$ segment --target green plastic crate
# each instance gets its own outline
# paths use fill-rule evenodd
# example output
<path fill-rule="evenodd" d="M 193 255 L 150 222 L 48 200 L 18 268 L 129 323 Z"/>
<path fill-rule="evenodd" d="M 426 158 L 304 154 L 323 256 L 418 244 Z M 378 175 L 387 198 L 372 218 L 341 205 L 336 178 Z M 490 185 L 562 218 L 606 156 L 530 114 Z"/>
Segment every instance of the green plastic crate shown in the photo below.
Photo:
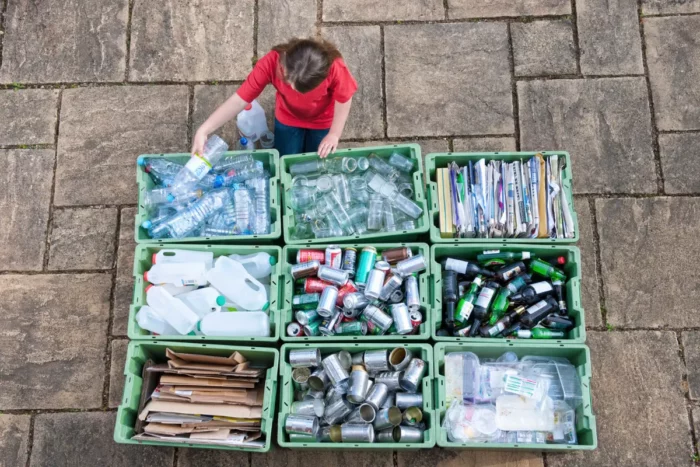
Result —
<path fill-rule="evenodd" d="M 137 165 L 136 170 L 138 189 L 138 200 L 137 213 L 135 217 L 135 239 L 137 243 L 151 244 L 172 243 L 223 243 L 246 244 L 264 242 L 272 242 L 281 237 L 281 209 L 279 201 L 279 174 L 278 170 L 279 160 L 279 153 L 273 149 L 265 149 L 252 152 L 254 159 L 262 162 L 266 170 L 270 173 L 269 202 L 271 224 L 270 233 L 259 235 L 246 235 L 203 237 L 194 237 L 153 239 L 149 237 L 147 231 L 140 225 L 149 217 L 146 209 L 143 205 L 143 198 L 146 191 L 152 190 L 155 186 L 150 176 L 145 172 L 143 168 Z M 187 153 L 178 153 L 176 154 L 144 154 L 139 157 L 161 158 L 185 164 L 192 156 Z M 228 151 L 226 155 L 247 154 L 251 151 Z"/>
<path fill-rule="evenodd" d="M 280 392 L 280 410 L 278 417 L 277 442 L 282 447 L 296 449 L 307 449 L 398 450 L 431 448 L 435 446 L 436 427 L 435 423 L 437 419 L 433 404 L 433 382 L 435 373 L 433 366 L 433 348 L 429 344 L 397 342 L 393 344 L 338 343 L 334 344 L 309 343 L 303 344 L 284 344 L 281 349 L 280 373 L 282 381 Z M 291 442 L 284 429 L 285 422 L 294 398 L 294 390 L 291 377 L 292 369 L 288 361 L 289 352 L 294 349 L 307 348 L 320 348 L 323 356 L 343 350 L 353 353 L 369 350 L 392 349 L 398 347 L 404 347 L 410 350 L 426 362 L 428 369 L 422 383 L 423 405 L 423 419 L 427 426 L 422 443 L 353 443 L 309 442 Z"/>
<path fill-rule="evenodd" d="M 294 214 L 289 203 L 289 198 L 288 194 L 292 186 L 292 176 L 289 172 L 289 166 L 294 163 L 302 162 L 318 158 L 317 153 L 307 153 L 296 155 L 289 155 L 281 158 L 281 175 L 284 221 L 284 238 L 285 244 L 322 244 L 363 241 L 400 241 L 413 240 L 429 230 L 428 204 L 424 195 L 423 174 L 423 169 L 420 146 L 416 144 L 394 144 L 396 145 L 359 148 L 338 149 L 331 157 L 352 157 L 356 158 L 365 157 L 374 152 L 383 157 L 388 157 L 391 153 L 396 152 L 415 161 L 417 168 L 412 175 L 414 188 L 414 194 L 413 201 L 423 209 L 421 216 L 415 220 L 416 229 L 408 231 L 369 233 L 361 235 L 314 239 L 295 240 L 291 238 L 291 232 L 295 225 Z"/>
<path fill-rule="evenodd" d="M 565 345 L 555 344 L 523 345 L 519 342 L 510 341 L 506 343 L 486 342 L 484 339 L 483 343 L 437 343 L 434 348 L 434 363 L 437 374 L 435 381 L 435 401 L 437 420 L 440 424 L 436 427 L 437 445 L 449 449 L 512 449 L 561 452 L 579 450 L 595 450 L 597 446 L 597 433 L 595 417 L 592 412 L 590 384 L 590 379 L 592 374 L 589 348 L 582 344 L 571 344 Z M 566 358 L 575 366 L 581 381 L 583 402 L 576 410 L 576 428 L 578 441 L 577 445 L 552 444 L 502 443 L 464 443 L 452 442 L 447 439 L 447 434 L 442 425 L 447 410 L 445 392 L 444 360 L 446 353 L 457 352 L 474 352 L 480 359 L 487 358 L 495 359 L 507 351 L 511 351 L 522 357 L 527 355 L 559 357 Z"/>
<path fill-rule="evenodd" d="M 296 263 L 296 253 L 302 249 L 325 249 L 328 245 L 311 244 L 303 246 L 285 246 L 282 252 L 282 281 L 284 285 L 283 299 L 280 306 L 280 314 L 281 318 L 280 331 L 283 342 L 325 342 L 358 341 L 370 342 L 383 341 L 427 341 L 430 337 L 431 315 L 429 290 L 430 272 L 430 250 L 428 245 L 424 243 L 409 243 L 369 244 L 364 243 L 360 244 L 342 244 L 342 248 L 351 247 L 356 248 L 358 252 L 358 261 L 361 248 L 368 246 L 373 246 L 380 252 L 386 249 L 398 247 L 407 247 L 412 249 L 414 255 L 420 253 L 428 260 L 428 269 L 418 274 L 418 282 L 421 301 L 421 311 L 424 317 L 424 321 L 420 326 L 420 333 L 413 335 L 381 335 L 351 336 L 337 336 L 291 337 L 286 334 L 286 326 L 293 321 L 292 300 L 294 293 L 294 281 L 290 272 L 291 265 Z"/>
<path fill-rule="evenodd" d="M 280 326 L 279 304 L 282 297 L 281 276 L 281 260 L 282 248 L 275 246 L 250 246 L 242 245 L 232 246 L 226 245 L 170 244 L 160 245 L 137 245 L 134 258 L 134 293 L 129 315 L 128 328 L 128 337 L 133 340 L 160 340 L 165 339 L 173 341 L 200 341 L 241 342 L 267 344 L 277 342 L 279 338 Z M 273 268 L 270 281 L 269 314 L 271 328 L 269 337 L 235 337 L 180 335 L 160 336 L 153 335 L 148 331 L 140 328 L 136 320 L 136 314 L 146 302 L 146 287 L 150 284 L 143 278 L 143 273 L 152 267 L 152 255 L 163 249 L 178 249 L 194 251 L 212 251 L 215 258 L 222 255 L 239 254 L 243 255 L 261 252 L 265 252 L 276 258 L 277 262 Z"/>
<path fill-rule="evenodd" d="M 432 245 L 431 250 L 431 268 L 432 274 L 431 289 L 433 326 L 432 327 L 432 336 L 435 341 L 454 342 L 458 341 L 469 342 L 497 342 L 504 343 L 509 340 L 505 338 L 457 337 L 445 337 L 437 336 L 437 330 L 441 328 L 443 310 L 442 295 L 442 270 L 440 261 L 448 257 L 476 261 L 476 256 L 486 250 L 499 250 L 503 252 L 513 252 L 528 251 L 539 257 L 547 259 L 553 257 L 564 256 L 568 262 L 561 268 L 567 275 L 567 280 L 565 286 L 567 303 L 569 314 L 574 320 L 576 326 L 562 339 L 552 339 L 546 341 L 553 343 L 584 343 L 586 338 L 584 310 L 581 305 L 581 278 L 582 274 L 580 252 L 577 247 L 561 245 L 544 245 L 503 243 L 499 245 L 474 243 L 469 245 L 459 244 L 452 244 Z M 519 339 L 518 341 L 529 345 L 541 343 L 543 340 L 531 339 Z"/>
<path fill-rule="evenodd" d="M 491 152 L 469 153 L 434 153 L 426 155 L 427 192 L 430 209 L 430 238 L 432 243 L 503 243 L 504 241 L 518 243 L 551 244 L 576 244 L 579 238 L 579 228 L 577 215 L 574 208 L 573 197 L 572 170 L 571 160 L 569 154 L 563 151 L 540 151 L 538 152 Z M 563 185 L 567 191 L 567 195 L 575 228 L 575 238 L 556 239 L 542 238 L 511 238 L 507 239 L 499 238 L 444 238 L 440 236 L 436 168 L 446 168 L 451 162 L 455 162 L 461 167 L 471 160 L 476 161 L 480 159 L 493 160 L 501 160 L 509 162 L 528 159 L 539 153 L 544 156 L 555 155 L 566 157 L 566 167 L 563 173 Z"/>
<path fill-rule="evenodd" d="M 238 451 L 268 452 L 272 444 L 273 421 L 277 394 L 277 379 L 279 360 L 279 354 L 276 349 L 259 347 L 244 347 L 224 345 L 158 341 L 147 342 L 131 341 L 128 346 L 124 372 L 125 382 L 121 404 L 118 408 L 114 434 L 114 440 L 118 443 L 178 447 L 189 447 Z M 133 440 L 135 423 L 138 416 L 138 410 L 143 382 L 141 375 L 145 361 L 151 359 L 158 363 L 166 363 L 165 353 L 167 348 L 177 352 L 223 356 L 228 356 L 237 351 L 244 355 L 251 362 L 264 364 L 270 367 L 266 373 L 266 377 L 262 410 L 261 430 L 265 438 L 265 447 L 260 449 L 230 446 L 216 446 L 196 443 L 176 444 L 155 440 L 151 441 Z"/>

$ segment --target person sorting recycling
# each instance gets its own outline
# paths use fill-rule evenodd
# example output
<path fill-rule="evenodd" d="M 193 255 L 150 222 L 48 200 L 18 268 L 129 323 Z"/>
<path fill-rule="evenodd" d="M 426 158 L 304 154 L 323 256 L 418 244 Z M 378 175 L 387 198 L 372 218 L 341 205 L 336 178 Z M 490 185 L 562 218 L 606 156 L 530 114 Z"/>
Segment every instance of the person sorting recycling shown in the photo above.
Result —
<path fill-rule="evenodd" d="M 324 40 L 304 39 L 295 38 L 286 43 L 278 45 L 258 61 L 245 81 L 235 93 L 213 112 L 197 130 L 193 138 L 192 153 L 202 154 L 208 136 L 250 106 L 268 84 L 272 84 L 277 91 L 276 95 L 274 135 L 276 148 L 281 156 L 306 152 L 317 152 L 322 159 L 336 150 L 351 108 L 352 98 L 357 89 L 357 83 L 345 64 L 339 51 L 334 45 Z"/>

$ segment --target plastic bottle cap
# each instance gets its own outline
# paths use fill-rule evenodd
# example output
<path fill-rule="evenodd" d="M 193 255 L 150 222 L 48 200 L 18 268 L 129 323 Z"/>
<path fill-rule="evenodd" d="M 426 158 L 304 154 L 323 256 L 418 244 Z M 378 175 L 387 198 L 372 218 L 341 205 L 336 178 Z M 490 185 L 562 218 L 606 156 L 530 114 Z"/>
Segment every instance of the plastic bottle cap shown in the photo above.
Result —
<path fill-rule="evenodd" d="M 266 302 L 264 306 L 262 307 L 262 311 L 266 311 L 269 307 L 269 302 Z"/>
<path fill-rule="evenodd" d="M 145 271 L 143 274 L 144 279 L 147 281 L 148 281 L 148 271 Z"/>
<path fill-rule="evenodd" d="M 224 179 L 222 175 L 217 175 L 215 178 L 214 182 L 213 184 L 214 188 L 218 188 L 224 185 Z"/>
<path fill-rule="evenodd" d="M 147 230 L 151 228 L 152 227 L 152 223 L 150 220 L 146 220 L 142 222 L 141 227 Z"/>
<path fill-rule="evenodd" d="M 137 159 L 137 165 L 141 166 L 145 166 L 146 164 L 145 158 L 144 158 L 140 156 Z"/>
<path fill-rule="evenodd" d="M 216 300 L 216 304 L 219 306 L 224 306 L 226 302 L 226 298 L 224 296 L 220 295 L 221 296 L 218 296 Z"/>
<path fill-rule="evenodd" d="M 271 256 L 270 255 L 269 261 L 270 265 L 273 265 L 274 266 L 277 262 L 276 258 Z"/>
<path fill-rule="evenodd" d="M 157 253 L 153 253 L 152 258 L 152 264 L 156 264 L 157 257 Z"/>
<path fill-rule="evenodd" d="M 145 290 L 146 294 L 149 290 L 149 289 L 153 287 L 153 284 L 151 284 L 147 286 Z"/>
<path fill-rule="evenodd" d="M 245 137 L 241 137 L 240 142 L 242 145 L 246 145 L 248 142 L 247 138 Z"/>
<path fill-rule="evenodd" d="M 171 202 L 175 201 L 175 197 L 172 194 L 168 194 L 166 199 L 167 199 L 168 202 L 173 203 Z"/>
<path fill-rule="evenodd" d="M 248 111 L 252 109 L 252 103 L 249 103 L 245 108 L 246 111 Z"/>

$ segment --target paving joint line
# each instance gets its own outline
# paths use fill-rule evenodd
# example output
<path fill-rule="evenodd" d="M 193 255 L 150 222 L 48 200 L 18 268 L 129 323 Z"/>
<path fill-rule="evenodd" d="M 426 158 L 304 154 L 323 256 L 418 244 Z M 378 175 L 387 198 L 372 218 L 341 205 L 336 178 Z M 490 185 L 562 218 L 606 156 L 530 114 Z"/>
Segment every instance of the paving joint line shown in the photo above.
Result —
<path fill-rule="evenodd" d="M 443 0 L 444 16 L 445 20 L 449 20 L 449 0 Z"/>
<path fill-rule="evenodd" d="M 316 21 L 315 25 L 316 31 L 316 35 L 320 38 L 323 24 L 323 0 L 316 0 L 317 9 L 316 14 Z"/>
<path fill-rule="evenodd" d="M 383 134 L 384 138 L 388 138 L 388 107 L 386 85 L 386 69 L 385 46 L 385 34 L 384 27 L 380 25 L 380 60 L 381 82 L 382 112 Z"/>
<path fill-rule="evenodd" d="M 199 85 L 241 85 L 245 80 L 204 80 L 182 81 L 170 81 L 161 80 L 157 81 L 116 81 L 94 82 L 54 82 L 34 83 L 0 84 L 0 90 L 42 89 L 61 89 L 92 88 L 122 86 L 176 86 Z"/>
<path fill-rule="evenodd" d="M 461 139 L 482 138 L 503 138 L 507 137 L 512 138 L 516 136 L 513 134 L 477 134 L 473 135 L 465 134 L 443 134 L 441 135 L 418 135 L 406 136 L 379 138 L 374 137 L 374 138 L 369 137 L 365 138 L 350 138 L 341 140 L 341 143 L 362 143 L 380 140 L 388 140 L 385 142 L 404 142 L 408 140 L 413 141 L 428 139 L 442 139 L 457 138 Z"/>
<path fill-rule="evenodd" d="M 690 193 L 574 193 L 575 196 L 588 199 L 592 198 L 597 199 L 642 199 L 665 198 L 696 198 L 700 197 L 700 193 L 688 192 Z"/>
<path fill-rule="evenodd" d="M 672 135 L 677 134 L 683 135 L 684 134 L 700 134 L 700 129 L 690 129 L 688 130 L 659 130 L 658 133 L 661 134 L 668 134 Z"/>
<path fill-rule="evenodd" d="M 253 59 L 252 64 L 253 66 L 259 57 L 258 52 L 258 39 L 259 19 L 258 17 L 259 13 L 259 0 L 254 0 L 253 5 Z"/>
<path fill-rule="evenodd" d="M 52 143 L 46 143 L 42 144 L 38 144 L 28 145 L 24 144 L 8 145 L 0 145 L 0 149 L 5 150 L 31 150 L 56 149 L 56 145 Z"/>
<path fill-rule="evenodd" d="M 104 409 L 97 407 L 91 408 L 74 408 L 52 409 L 3 409 L 1 414 L 8 415 L 40 415 L 53 414 L 76 413 L 102 413 L 117 412 L 117 408 L 111 409 Z"/>
<path fill-rule="evenodd" d="M 117 222 L 114 237 L 114 251 L 112 264 L 113 269 L 109 301 L 109 309 L 107 327 L 107 332 L 104 359 L 104 365 L 105 371 L 104 375 L 102 401 L 103 408 L 109 408 L 109 395 L 111 383 L 111 366 L 112 344 L 115 340 L 112 336 L 113 332 L 114 313 L 117 282 L 117 269 L 119 253 L 121 241 L 121 222 L 122 208 L 117 208 Z"/>
<path fill-rule="evenodd" d="M 9 1 L 7 0 L 3 0 L 0 6 L 0 68 L 2 67 L 3 61 L 4 43 L 4 39 L 6 35 L 6 30 L 4 25 Z"/>
<path fill-rule="evenodd" d="M 398 452 L 394 450 L 393 452 L 392 450 L 392 459 L 393 467 L 398 467 Z"/>
<path fill-rule="evenodd" d="M 194 85 L 188 85 L 188 103 L 187 126 L 187 141 L 191 144 L 193 140 L 194 130 L 193 126 L 194 122 L 193 119 L 195 96 Z"/>
<path fill-rule="evenodd" d="M 323 25 L 336 26 L 358 26 L 381 25 L 417 25 L 440 24 L 465 24 L 483 22 L 515 22 L 528 23 L 540 20 L 553 20 L 570 19 L 571 14 L 557 14 L 555 15 L 541 15 L 519 16 L 508 16 L 486 17 L 462 18 L 439 19 L 429 20 L 395 20 L 373 21 L 323 21 Z"/>
<path fill-rule="evenodd" d="M 252 457 L 253 453 L 252 452 L 248 452 L 248 467 L 252 467 Z"/>
<path fill-rule="evenodd" d="M 179 465 L 179 458 L 180 450 L 178 447 L 174 447 L 173 449 L 173 453 L 172 462 L 173 467 L 178 467 Z"/>
<path fill-rule="evenodd" d="M 648 14 L 642 14 L 642 18 L 656 18 L 675 17 L 698 16 L 700 16 L 700 12 L 690 12 L 686 13 L 670 13 Z"/>
<path fill-rule="evenodd" d="M 688 370 L 685 355 L 685 350 L 681 338 L 680 331 L 677 331 L 675 336 L 678 344 L 678 353 L 682 366 L 683 372 L 682 377 L 682 381 L 684 383 L 684 398 L 686 402 L 686 408 L 688 419 L 689 429 L 691 437 L 693 458 L 698 459 L 699 455 L 697 444 L 698 439 L 693 420 L 692 411 L 692 401 L 690 397 L 690 389 L 688 381 Z M 695 460 L 694 464 L 698 464 L 698 460 Z"/>
<path fill-rule="evenodd" d="M 511 28 L 511 22 L 508 22 L 507 27 L 508 53 L 508 59 L 511 82 L 512 105 L 513 107 L 512 112 L 516 147 L 516 151 L 520 151 L 521 145 L 521 141 L 519 117 L 519 102 L 517 92 L 517 81 L 515 76 L 514 63 L 514 49 Z"/>
<path fill-rule="evenodd" d="M 34 430 L 35 428 L 35 418 L 36 418 L 35 414 L 30 414 L 30 420 L 28 433 L 27 446 L 27 459 L 24 467 L 30 467 L 32 453 L 33 453 Z"/>
<path fill-rule="evenodd" d="M 96 208 L 94 209 L 102 208 L 106 209 L 111 208 L 136 208 L 139 206 L 135 203 L 128 203 L 126 204 L 91 204 L 65 205 L 55 206 L 55 210 L 62 210 L 84 208 Z"/>
<path fill-rule="evenodd" d="M 128 82 L 129 78 L 130 71 L 130 64 L 131 56 L 130 58 L 131 37 L 132 23 L 133 11 L 135 0 L 129 0 L 128 5 L 128 10 L 126 30 L 126 38 L 125 61 L 125 69 L 124 82 Z"/>
<path fill-rule="evenodd" d="M 34 271 L 12 270 L 0 270 L 0 276 L 5 275 L 18 275 L 25 276 L 48 275 L 68 275 L 91 274 L 110 274 L 116 269 L 86 269 L 64 270 L 40 270 Z"/>
<path fill-rule="evenodd" d="M 598 229 L 598 224 L 597 213 L 595 203 L 595 199 L 590 199 L 588 200 L 591 217 L 593 236 L 593 243 L 596 274 L 597 276 L 597 282 L 599 310 L 598 310 L 604 327 L 608 328 L 608 311 L 606 305 L 606 301 L 604 284 L 602 270 L 602 258 L 600 236 Z"/>
<path fill-rule="evenodd" d="M 559 75 L 549 75 L 527 76 L 520 76 L 516 77 L 517 81 L 533 81 L 556 80 L 586 80 L 611 79 L 645 78 L 645 74 L 628 74 L 608 75 L 564 74 Z"/>
<path fill-rule="evenodd" d="M 578 33 L 577 17 L 577 13 L 576 0 L 571 0 L 571 8 L 572 12 L 570 21 L 572 25 L 573 40 L 576 58 L 577 75 L 582 75 L 581 66 L 581 58 L 580 45 Z"/>
<path fill-rule="evenodd" d="M 60 127 L 63 90 L 61 89 L 58 94 L 56 109 L 56 117 L 54 141 L 54 156 L 49 206 L 49 215 L 47 220 L 46 229 L 45 246 L 44 255 L 42 259 L 42 270 L 44 271 L 48 270 L 50 255 L 51 237 L 53 229 L 54 206 L 56 186 L 56 177 L 58 157 L 58 144 Z"/>
<path fill-rule="evenodd" d="M 542 452 L 542 459 L 543 467 L 548 467 L 548 465 L 547 452 Z"/>
<path fill-rule="evenodd" d="M 644 17 L 642 10 L 642 0 L 637 0 L 638 23 L 642 53 L 642 60 L 648 97 L 651 123 L 652 137 L 652 148 L 654 160 L 655 172 L 657 180 L 657 190 L 659 194 L 665 194 L 665 182 L 663 172 L 658 135 L 659 135 L 655 112 L 652 89 L 651 88 L 650 77 L 647 59 L 646 38 L 645 34 Z"/>

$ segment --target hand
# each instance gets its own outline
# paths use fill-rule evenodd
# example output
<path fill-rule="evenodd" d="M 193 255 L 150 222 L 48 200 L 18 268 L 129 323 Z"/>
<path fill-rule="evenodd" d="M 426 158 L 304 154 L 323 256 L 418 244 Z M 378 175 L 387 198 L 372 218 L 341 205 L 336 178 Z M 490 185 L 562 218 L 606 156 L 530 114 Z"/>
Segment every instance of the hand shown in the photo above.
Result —
<path fill-rule="evenodd" d="M 339 137 L 330 133 L 324 137 L 319 146 L 318 151 L 320 158 L 326 158 L 330 154 L 334 153 L 338 146 L 339 142 Z"/>
<path fill-rule="evenodd" d="M 201 155 L 204 154 L 204 149 L 205 145 L 208 135 L 200 129 L 198 129 L 193 138 L 191 153 L 192 155 L 197 154 Z"/>

